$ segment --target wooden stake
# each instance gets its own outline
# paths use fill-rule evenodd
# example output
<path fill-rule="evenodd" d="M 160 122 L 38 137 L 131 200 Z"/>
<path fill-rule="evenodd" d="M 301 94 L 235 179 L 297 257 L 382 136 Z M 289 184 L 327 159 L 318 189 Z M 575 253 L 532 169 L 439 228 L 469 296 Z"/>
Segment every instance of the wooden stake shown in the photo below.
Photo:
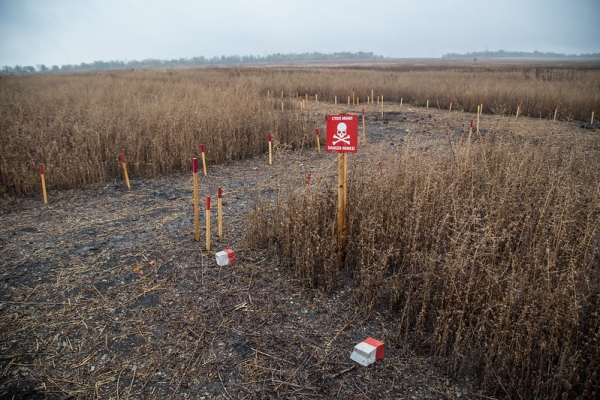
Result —
<path fill-rule="evenodd" d="M 218 188 L 218 233 L 219 237 L 223 237 L 223 225 L 222 204 L 222 188 L 220 185 Z"/>
<path fill-rule="evenodd" d="M 200 144 L 201 156 L 203 168 L 204 176 L 207 176 L 207 171 L 205 155 L 205 151 L 204 144 Z"/>
<path fill-rule="evenodd" d="M 591 119 L 591 124 L 595 123 L 594 122 L 594 116 L 596 109 L 597 108 L 593 108 L 592 110 Z"/>
<path fill-rule="evenodd" d="M 449 112 L 451 112 L 452 108 L 453 101 L 451 99 L 449 107 Z"/>
<path fill-rule="evenodd" d="M 210 196 L 207 196 L 206 199 L 206 250 L 210 251 L 211 247 L 211 220 L 210 211 L 211 207 L 210 202 Z"/>
<path fill-rule="evenodd" d="M 346 180 L 347 167 L 346 165 L 347 153 L 338 153 L 338 206 L 337 221 L 338 243 L 339 247 L 344 251 L 346 240 L 346 197 L 347 193 Z"/>
<path fill-rule="evenodd" d="M 349 93 L 348 96 L 348 106 L 350 106 L 351 102 L 350 104 L 351 98 Z"/>
<path fill-rule="evenodd" d="M 519 115 L 521 105 L 520 101 L 517 106 L 516 116 L 515 119 L 517 119 Z"/>
<path fill-rule="evenodd" d="M 47 196 L 45 180 L 45 169 L 43 164 L 41 162 L 39 165 L 39 169 L 41 180 L 42 193 L 43 197 L 43 201 L 46 205 L 47 203 Z"/>
<path fill-rule="evenodd" d="M 198 162 L 197 158 L 193 158 L 193 186 L 194 208 L 194 216 L 195 236 L 195 240 L 199 242 L 199 237 L 200 233 L 199 228 L 199 209 L 198 186 L 198 179 L 197 175 L 198 169 Z"/>
<path fill-rule="evenodd" d="M 355 89 L 353 86 L 352 91 L 352 105 L 355 105 Z"/>
<path fill-rule="evenodd" d="M 334 104 L 337 105 L 337 94 L 334 94 Z"/>
<path fill-rule="evenodd" d="M 384 98 L 382 94 L 381 96 L 381 115 L 383 118 L 384 114 Z"/>
<path fill-rule="evenodd" d="M 363 140 L 365 145 L 367 142 L 366 132 L 365 119 L 365 111 L 366 110 L 362 109 L 362 122 Z"/>
<path fill-rule="evenodd" d="M 469 132 L 467 143 L 466 156 L 467 158 L 469 153 L 470 147 L 472 134 L 473 128 L 473 121 L 471 118 Z"/>
<path fill-rule="evenodd" d="M 321 151 L 320 142 L 319 132 L 318 128 L 315 129 L 316 133 L 316 138 L 317 144 L 318 154 L 321 155 Z"/>
<path fill-rule="evenodd" d="M 315 93 L 315 102 L 318 103 L 318 95 L 319 94 Z"/>
<path fill-rule="evenodd" d="M 426 107 L 428 110 L 429 106 L 429 98 L 427 98 L 426 103 Z"/>
<path fill-rule="evenodd" d="M 558 105 L 556 105 L 554 115 L 554 122 L 556 122 L 558 109 Z"/>
<path fill-rule="evenodd" d="M 372 86 L 371 93 L 371 103 L 375 102 L 374 101 L 374 89 Z"/>
<path fill-rule="evenodd" d="M 402 108 L 403 102 L 403 98 L 401 95 L 400 100 L 400 108 Z"/>
<path fill-rule="evenodd" d="M 281 110 L 284 111 L 284 100 L 282 96 L 281 101 Z"/>
<path fill-rule="evenodd" d="M 120 159 L 122 166 L 127 187 L 130 189 L 130 182 L 129 180 L 128 173 L 126 165 L 125 157 L 123 153 L 120 154 Z"/>
<path fill-rule="evenodd" d="M 270 133 L 268 136 L 268 140 L 269 158 L 269 165 L 272 165 L 272 136 Z"/>
<path fill-rule="evenodd" d="M 478 104 L 477 109 L 477 117 L 476 130 L 476 134 L 479 135 L 479 128 L 480 112 L 480 107 Z"/>

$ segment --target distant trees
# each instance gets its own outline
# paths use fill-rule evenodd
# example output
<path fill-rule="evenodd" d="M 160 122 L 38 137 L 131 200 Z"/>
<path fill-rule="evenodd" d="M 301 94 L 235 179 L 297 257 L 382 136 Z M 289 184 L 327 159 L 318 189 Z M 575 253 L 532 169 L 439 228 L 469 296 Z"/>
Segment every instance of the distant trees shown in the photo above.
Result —
<path fill-rule="evenodd" d="M 294 53 L 284 54 L 278 53 L 264 56 L 246 55 L 218 56 L 208 59 L 203 56 L 168 60 L 148 59 L 139 61 L 135 60 L 126 62 L 122 61 L 95 61 L 91 63 L 82 63 L 78 65 L 69 64 L 60 66 L 53 65 L 50 69 L 43 64 L 36 67 L 29 66 L 23 67 L 18 65 L 14 67 L 6 66 L 0 68 L 0 74 L 8 75 L 13 74 L 18 75 L 40 73 L 62 73 L 85 72 L 131 69 L 142 69 L 203 66 L 208 65 L 229 65 L 305 61 L 366 59 L 383 58 L 372 53 L 360 51 L 356 53 L 348 52 L 340 52 L 327 54 L 316 52 L 298 54 Z"/>
<path fill-rule="evenodd" d="M 570 55 L 559 53 L 533 51 L 535 52 L 526 52 L 512 51 L 499 50 L 495 51 L 485 51 L 465 53 L 464 54 L 456 53 L 449 53 L 442 56 L 442 58 L 468 58 L 477 61 L 477 58 L 552 58 L 571 58 L 586 59 L 591 58 L 595 59 L 600 58 L 600 53 L 592 53 L 576 55 Z"/>

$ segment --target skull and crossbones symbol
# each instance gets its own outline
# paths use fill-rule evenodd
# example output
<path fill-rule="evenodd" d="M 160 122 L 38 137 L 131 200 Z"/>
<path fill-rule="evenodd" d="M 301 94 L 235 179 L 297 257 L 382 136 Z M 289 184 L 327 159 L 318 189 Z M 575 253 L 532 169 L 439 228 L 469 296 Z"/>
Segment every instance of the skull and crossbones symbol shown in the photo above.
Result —
<path fill-rule="evenodd" d="M 337 131 L 335 135 L 334 133 L 334 138 L 338 139 L 332 143 L 334 144 L 332 145 L 337 145 L 340 141 L 348 145 L 350 145 L 350 136 L 347 132 L 347 126 L 344 122 L 340 122 L 337 126 Z"/>

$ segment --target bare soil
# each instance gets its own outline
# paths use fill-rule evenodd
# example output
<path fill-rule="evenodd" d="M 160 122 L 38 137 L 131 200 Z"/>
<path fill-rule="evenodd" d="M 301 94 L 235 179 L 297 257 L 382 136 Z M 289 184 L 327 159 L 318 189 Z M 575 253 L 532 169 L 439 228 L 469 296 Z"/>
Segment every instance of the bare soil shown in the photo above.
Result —
<path fill-rule="evenodd" d="M 200 175 L 200 196 L 212 195 L 212 251 L 205 251 L 203 211 L 201 215 L 201 241 L 194 241 L 192 174 L 175 175 L 151 180 L 132 180 L 131 191 L 119 180 L 103 186 L 60 192 L 49 190 L 49 204 L 43 205 L 40 196 L 25 198 L 2 198 L 0 206 L 0 399 L 93 399 L 326 398 L 413 398 L 418 399 L 487 398 L 471 375 L 451 376 L 423 351 L 397 339 L 393 316 L 385 312 L 366 312 L 358 307 L 351 278 L 342 276 L 334 294 L 303 286 L 291 271 L 282 269 L 260 249 L 248 248 L 245 243 L 245 217 L 257 198 L 273 196 L 283 185 L 303 184 L 307 173 L 336 176 L 336 155 L 309 149 L 294 151 L 275 145 L 274 164 L 269 167 L 267 156 L 208 168 L 208 176 Z M 454 151 L 467 133 L 472 114 L 390 105 L 382 118 L 376 105 L 353 107 L 310 104 L 308 117 L 323 131 L 325 114 L 367 110 L 367 144 L 348 162 L 375 162 L 374 153 L 403 146 L 409 140 L 424 152 Z M 568 123 L 483 115 L 481 134 L 525 135 L 525 131 L 557 136 L 598 133 L 582 122 Z M 349 357 L 355 345 L 370 336 L 385 342 L 385 358 L 366 368 L 355 363 Z M 216 235 L 216 186 L 224 187 L 224 237 Z M 237 253 L 237 263 L 219 268 L 214 259 L 215 251 L 231 248 Z"/>

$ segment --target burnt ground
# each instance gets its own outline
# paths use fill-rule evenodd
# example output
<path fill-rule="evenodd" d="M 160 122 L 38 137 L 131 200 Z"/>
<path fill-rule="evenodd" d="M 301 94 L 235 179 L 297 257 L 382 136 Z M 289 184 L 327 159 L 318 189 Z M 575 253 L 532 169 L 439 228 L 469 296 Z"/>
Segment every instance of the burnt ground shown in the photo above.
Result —
<path fill-rule="evenodd" d="M 224 236 L 216 236 L 216 217 L 213 206 L 212 251 L 204 250 L 204 216 L 201 212 L 201 241 L 194 241 L 192 178 L 188 174 L 132 181 L 131 191 L 119 180 L 103 186 L 60 192 L 49 190 L 49 204 L 43 205 L 39 195 L 26 198 L 2 198 L 0 206 L 0 399 L 21 399 L 307 398 L 412 398 L 416 399 L 486 398 L 469 376 L 451 377 L 429 357 L 396 338 L 393 315 L 359 310 L 352 281 L 343 277 L 333 294 L 306 287 L 259 249 L 248 248 L 244 239 L 246 215 L 257 198 L 273 195 L 282 185 L 303 184 L 306 172 L 335 179 L 337 165 L 334 154 L 317 155 L 316 149 L 290 151 L 276 144 L 272 167 L 264 157 L 227 164 L 209 166 L 207 177 L 200 175 L 200 196 L 216 195 L 217 185 L 224 188 Z M 469 114 L 394 106 L 382 119 L 376 106 L 366 106 L 368 143 L 348 162 L 375 162 L 378 152 L 404 146 L 407 140 L 422 151 L 455 149 L 468 131 Z M 594 134 L 574 122 L 567 123 L 483 115 L 481 132 L 510 133 L 532 130 L 555 135 Z M 349 359 L 354 346 L 370 335 L 386 343 L 385 358 L 366 368 Z M 360 108 L 310 105 L 310 116 L 324 132 L 324 115 L 329 113 L 360 112 Z M 237 253 L 237 263 L 219 268 L 214 259 L 215 251 L 231 248 Z"/>

